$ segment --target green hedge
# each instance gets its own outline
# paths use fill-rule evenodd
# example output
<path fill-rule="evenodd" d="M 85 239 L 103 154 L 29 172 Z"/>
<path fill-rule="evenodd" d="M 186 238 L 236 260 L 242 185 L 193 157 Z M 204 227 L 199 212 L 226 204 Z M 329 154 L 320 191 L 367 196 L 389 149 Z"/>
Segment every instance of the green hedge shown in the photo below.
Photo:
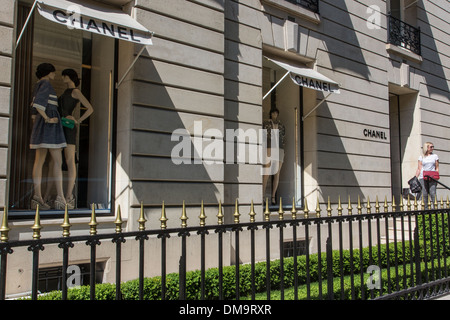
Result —
<path fill-rule="evenodd" d="M 419 231 L 419 235 L 420 241 L 426 240 L 429 244 L 427 249 L 428 257 L 430 256 L 431 250 L 431 246 L 435 252 L 437 252 L 439 244 L 439 250 L 441 251 L 445 250 L 446 254 L 450 255 L 448 236 L 449 229 L 448 218 L 447 213 L 432 213 L 418 216 L 417 224 Z M 445 233 L 445 236 L 442 234 Z"/>
<path fill-rule="evenodd" d="M 399 290 L 406 289 L 416 285 L 416 279 L 415 275 L 416 271 L 414 264 L 412 273 L 409 263 L 404 270 L 402 266 L 397 269 L 398 277 L 394 266 L 389 269 L 390 273 L 388 282 L 388 273 L 387 269 L 383 269 L 381 273 L 382 293 L 384 295 L 388 293 L 389 287 L 391 292 L 397 291 L 397 284 Z M 344 285 L 342 290 L 341 285 L 341 278 L 333 278 L 333 299 L 340 300 L 342 294 L 342 299 L 347 300 L 352 300 L 352 295 L 351 276 L 344 276 Z M 365 272 L 362 287 L 359 275 L 355 275 L 353 279 L 354 300 L 362 300 L 362 288 L 364 288 L 365 295 L 365 299 L 371 299 L 371 291 L 367 286 L 367 280 L 370 275 Z M 319 284 L 316 282 L 310 284 L 310 300 L 320 300 L 319 289 Z M 307 300 L 307 286 L 303 284 L 298 287 L 298 300 Z M 284 300 L 294 300 L 295 295 L 294 288 L 292 287 L 284 290 Z M 327 299 L 328 289 L 326 283 L 322 283 L 322 299 Z M 271 300 L 280 300 L 280 291 L 271 291 Z M 419 266 L 422 274 L 422 279 L 424 279 L 426 271 L 425 263 L 423 261 Z M 266 293 L 260 293 L 255 296 L 256 300 L 266 300 Z M 373 290 L 373 298 L 380 297 L 380 290 Z M 446 259 L 447 268 L 447 272 L 450 272 L 450 257 Z M 438 279 L 438 271 L 436 267 L 434 277 Z M 428 270 L 431 270 L 431 261 L 427 265 Z M 441 266 L 445 266 L 444 265 L 444 259 L 440 259 Z M 411 273 L 414 274 L 414 280 L 411 279 Z M 445 269 L 442 267 L 440 272 L 445 272 Z M 248 296 L 240 299 L 251 299 Z M 404 299 L 404 297 L 400 297 L 397 299 Z M 435 265 L 438 263 L 435 260 Z"/>
<path fill-rule="evenodd" d="M 400 241 L 397 245 L 397 255 L 395 255 L 395 243 L 390 243 L 388 249 L 385 244 L 380 246 L 380 262 L 378 261 L 378 246 L 371 247 L 371 260 L 369 247 L 362 250 L 362 265 L 360 259 L 360 250 L 354 249 L 351 255 L 349 250 L 343 250 L 343 274 L 340 270 L 340 254 L 338 250 L 332 251 L 333 276 L 337 282 L 341 276 L 349 275 L 352 269 L 354 275 L 355 287 L 359 280 L 361 269 L 365 273 L 369 265 L 380 265 L 384 270 L 387 266 L 387 255 L 389 251 L 389 265 L 393 266 L 397 260 L 398 264 L 406 263 L 409 269 L 409 262 L 414 256 L 414 252 L 410 253 L 410 242 L 405 242 L 403 255 L 403 245 Z M 201 299 L 201 272 L 197 270 L 186 272 L 186 299 L 191 300 Z M 205 271 L 205 299 L 219 299 L 219 272 L 217 268 L 212 268 Z M 223 271 L 223 293 L 224 299 L 235 299 L 235 276 L 236 266 L 224 266 Z M 144 278 L 144 300 L 156 300 L 161 298 L 161 277 Z M 251 265 L 239 265 L 240 277 L 240 296 L 245 296 L 251 294 Z M 176 301 L 179 297 L 179 276 L 176 272 L 166 275 L 166 299 Z M 137 279 L 121 283 L 122 298 L 126 300 L 136 300 L 139 296 L 139 282 Z M 257 262 L 255 266 L 255 282 L 256 292 L 266 292 L 266 262 Z M 115 284 L 96 284 L 96 300 L 115 300 Z M 270 278 L 271 290 L 279 289 L 281 284 L 280 275 L 280 260 L 270 261 Z M 294 261 L 292 257 L 284 259 L 284 288 L 294 286 Z M 76 288 L 69 288 L 68 293 L 68 300 L 89 300 L 90 290 L 88 285 Z M 311 283 L 318 281 L 319 277 L 318 262 L 319 254 L 310 254 L 309 259 L 309 275 Z M 306 256 L 298 256 L 297 260 L 298 264 L 298 283 L 306 283 L 307 274 L 306 263 Z M 324 289 L 326 286 L 327 268 L 326 253 L 321 254 L 321 271 Z M 40 296 L 39 299 L 61 299 L 61 291 L 56 291 Z M 422 262 L 423 258 L 423 244 L 421 241 L 420 256 Z M 351 256 L 353 257 L 353 267 L 350 263 Z M 399 271 L 404 267 L 399 265 Z"/>

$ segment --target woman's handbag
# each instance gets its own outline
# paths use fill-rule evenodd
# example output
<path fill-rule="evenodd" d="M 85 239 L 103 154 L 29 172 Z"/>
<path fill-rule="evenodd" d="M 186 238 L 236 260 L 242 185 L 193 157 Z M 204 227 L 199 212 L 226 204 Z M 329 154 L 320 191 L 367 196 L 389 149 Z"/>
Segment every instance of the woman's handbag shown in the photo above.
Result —
<path fill-rule="evenodd" d="M 73 129 L 75 125 L 75 121 L 74 120 L 63 117 L 61 119 L 62 126 L 66 127 L 70 129 Z"/>
<path fill-rule="evenodd" d="M 439 172 L 435 171 L 423 171 L 423 174 L 424 180 L 430 181 L 435 180 L 439 180 L 440 176 L 439 177 Z"/>
<path fill-rule="evenodd" d="M 408 183 L 410 185 L 410 189 L 412 193 L 418 193 L 422 191 L 422 187 L 420 182 L 416 176 L 415 176 L 409 180 Z"/>

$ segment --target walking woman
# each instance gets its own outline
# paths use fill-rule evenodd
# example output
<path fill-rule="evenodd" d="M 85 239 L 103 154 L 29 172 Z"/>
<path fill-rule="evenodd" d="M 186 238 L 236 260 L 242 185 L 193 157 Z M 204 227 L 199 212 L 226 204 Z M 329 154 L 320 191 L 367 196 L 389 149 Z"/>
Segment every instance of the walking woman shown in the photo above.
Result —
<path fill-rule="evenodd" d="M 62 184 L 62 172 L 61 167 L 62 161 L 61 148 L 66 147 L 66 142 L 63 131 L 58 110 L 57 111 L 58 103 L 56 93 L 49 81 L 55 79 L 55 67 L 51 64 L 47 63 L 43 63 L 37 66 L 36 75 L 39 80 L 35 87 L 32 105 L 34 116 L 33 125 L 30 142 L 30 149 L 35 149 L 35 159 L 32 174 L 34 189 L 34 194 L 31 200 L 31 208 L 35 209 L 38 204 L 41 210 L 50 210 L 50 206 L 43 201 L 42 194 L 42 170 L 47 154 L 50 153 L 53 164 L 48 167 L 55 179 L 57 194 L 55 205 L 59 209 L 64 209 L 66 202 L 64 196 Z"/>
<path fill-rule="evenodd" d="M 423 146 L 423 156 L 420 156 L 418 160 L 418 167 L 416 172 L 416 176 L 422 184 L 422 193 L 426 208 L 428 208 L 428 194 L 431 198 L 431 203 L 434 203 L 436 198 L 436 192 L 437 182 L 432 180 L 424 180 L 423 173 L 425 171 L 435 171 L 439 173 L 439 159 L 437 155 L 433 153 L 434 149 L 434 145 L 430 142 L 426 142 Z"/>

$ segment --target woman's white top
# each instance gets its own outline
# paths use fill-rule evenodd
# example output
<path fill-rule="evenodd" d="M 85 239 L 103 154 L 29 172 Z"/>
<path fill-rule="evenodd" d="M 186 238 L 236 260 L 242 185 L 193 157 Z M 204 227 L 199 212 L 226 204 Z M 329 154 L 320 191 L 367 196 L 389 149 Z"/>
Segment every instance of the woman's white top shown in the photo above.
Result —
<path fill-rule="evenodd" d="M 419 179 L 423 179 L 423 171 L 435 171 L 436 169 L 436 161 L 440 160 L 436 154 L 432 154 L 425 157 L 424 156 L 420 156 L 418 160 L 422 162 L 422 169 L 419 176 Z"/>

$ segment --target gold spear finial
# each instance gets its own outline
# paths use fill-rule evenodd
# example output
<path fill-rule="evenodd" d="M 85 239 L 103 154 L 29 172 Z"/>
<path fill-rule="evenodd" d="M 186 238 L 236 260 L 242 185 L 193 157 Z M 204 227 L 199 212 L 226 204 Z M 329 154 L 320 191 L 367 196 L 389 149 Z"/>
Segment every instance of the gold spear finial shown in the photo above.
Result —
<path fill-rule="evenodd" d="M 304 199 L 304 217 L 307 218 L 308 218 L 309 215 L 309 211 L 306 196 Z"/>
<path fill-rule="evenodd" d="M 337 207 L 338 212 L 338 216 L 342 216 L 342 214 L 343 208 L 341 204 L 341 199 L 339 194 L 338 201 L 338 209 Z"/>
<path fill-rule="evenodd" d="M 284 218 L 284 211 L 282 205 L 282 198 L 280 197 L 279 209 L 278 212 L 279 216 L 279 220 L 283 220 Z"/>
<path fill-rule="evenodd" d="M 223 219 L 224 217 L 222 207 L 221 200 L 219 200 L 218 215 L 217 213 L 218 223 L 220 225 L 224 224 L 223 223 Z"/>
<path fill-rule="evenodd" d="M 293 197 L 292 200 L 292 207 L 291 212 L 292 218 L 294 221 L 297 217 L 297 211 L 295 203 L 295 197 Z"/>
<path fill-rule="evenodd" d="M 378 196 L 376 196 L 376 198 L 375 209 L 376 213 L 380 213 L 380 208 Z"/>
<path fill-rule="evenodd" d="M 384 207 L 384 212 L 388 212 L 388 209 L 387 196 L 385 196 Z"/>
<path fill-rule="evenodd" d="M 68 208 L 67 203 L 65 207 L 65 212 L 64 216 L 63 223 L 61 226 L 63 229 L 63 234 L 62 232 L 63 237 L 69 237 L 70 235 L 70 230 L 71 224 L 69 223 L 69 219 Z"/>
<path fill-rule="evenodd" d="M 202 199 L 201 204 L 201 208 L 199 217 L 200 221 L 200 226 L 202 226 L 202 227 L 206 225 L 206 216 L 204 210 L 204 203 Z"/>
<path fill-rule="evenodd" d="M 250 222 L 253 222 L 251 223 L 255 222 L 255 218 L 256 214 L 254 211 L 254 204 L 252 199 L 251 204 L 249 215 L 250 217 Z"/>
<path fill-rule="evenodd" d="M 317 198 L 316 213 L 316 217 L 319 218 L 320 218 L 321 212 L 319 200 L 319 198 Z"/>
<path fill-rule="evenodd" d="M 235 223 L 239 223 L 240 219 L 240 215 L 238 205 L 238 200 L 236 197 L 235 204 L 235 211 L 233 215 L 234 217 L 234 221 Z"/>
<path fill-rule="evenodd" d="M 141 201 L 140 211 L 140 215 L 138 221 L 139 225 L 138 230 L 140 231 L 144 231 L 145 229 L 145 224 L 147 220 L 145 218 L 144 210 L 143 201 Z"/>
<path fill-rule="evenodd" d="M 395 197 L 396 196 L 392 195 L 392 211 L 395 212 L 396 212 L 396 209 L 397 205 L 396 207 Z"/>
<path fill-rule="evenodd" d="M 328 195 L 327 208 L 327 216 L 330 217 L 332 216 L 332 210 L 331 205 L 330 198 Z"/>
<path fill-rule="evenodd" d="M 114 223 L 115 223 L 116 227 L 115 228 L 116 233 L 121 233 L 122 231 L 122 223 L 123 223 L 121 215 L 121 208 L 119 203 L 117 211 L 117 216 Z"/>
<path fill-rule="evenodd" d="M 371 205 L 369 195 L 367 198 L 367 205 L 366 209 L 368 210 L 366 210 L 367 214 L 370 214 L 371 212 Z"/>
<path fill-rule="evenodd" d="M 92 210 L 91 211 L 91 219 L 88 225 L 89 225 L 90 229 L 90 234 L 92 235 L 96 235 L 97 233 L 97 226 L 98 224 L 96 220 L 95 204 L 93 203 L 91 206 Z"/>
<path fill-rule="evenodd" d="M 186 228 L 187 226 L 187 222 L 188 218 L 186 214 L 185 201 L 186 200 L 183 200 L 182 209 L 182 214 L 180 218 L 181 222 L 181 226 L 182 228 Z"/>
<path fill-rule="evenodd" d="M 268 198 L 266 197 L 265 207 L 264 216 L 264 220 L 266 221 L 270 221 L 270 214 L 268 202 Z"/>
<path fill-rule="evenodd" d="M 351 202 L 350 195 L 348 197 L 348 215 L 352 215 L 352 210 L 353 210 Z"/>
<path fill-rule="evenodd" d="M 168 220 L 166 216 L 165 205 L 165 204 L 163 200 L 162 205 L 161 216 L 159 220 L 160 220 L 161 224 L 161 229 L 164 230 L 167 228 L 167 220 Z"/>
<path fill-rule="evenodd" d="M 404 211 L 404 207 L 403 198 L 404 197 L 400 196 L 400 201 L 399 206 L 400 212 L 403 212 Z"/>
<path fill-rule="evenodd" d="M 3 212 L 3 216 L 2 223 L 0 229 L 0 242 L 8 242 L 9 237 L 8 236 L 10 229 L 8 226 L 8 215 L 7 208 L 5 207 Z"/>
<path fill-rule="evenodd" d="M 410 195 L 408 192 L 407 201 L 407 210 L 410 211 L 411 211 L 411 202 Z"/>
<path fill-rule="evenodd" d="M 40 223 L 40 214 L 39 203 L 36 208 L 36 210 L 34 224 L 31 228 L 33 231 L 33 236 L 32 236 L 34 240 L 40 239 L 41 235 L 40 236 L 40 231 L 42 228 L 42 227 Z"/>
<path fill-rule="evenodd" d="M 360 199 L 360 195 L 358 195 L 358 199 L 357 212 L 358 214 L 362 214 L 362 208 Z"/>

